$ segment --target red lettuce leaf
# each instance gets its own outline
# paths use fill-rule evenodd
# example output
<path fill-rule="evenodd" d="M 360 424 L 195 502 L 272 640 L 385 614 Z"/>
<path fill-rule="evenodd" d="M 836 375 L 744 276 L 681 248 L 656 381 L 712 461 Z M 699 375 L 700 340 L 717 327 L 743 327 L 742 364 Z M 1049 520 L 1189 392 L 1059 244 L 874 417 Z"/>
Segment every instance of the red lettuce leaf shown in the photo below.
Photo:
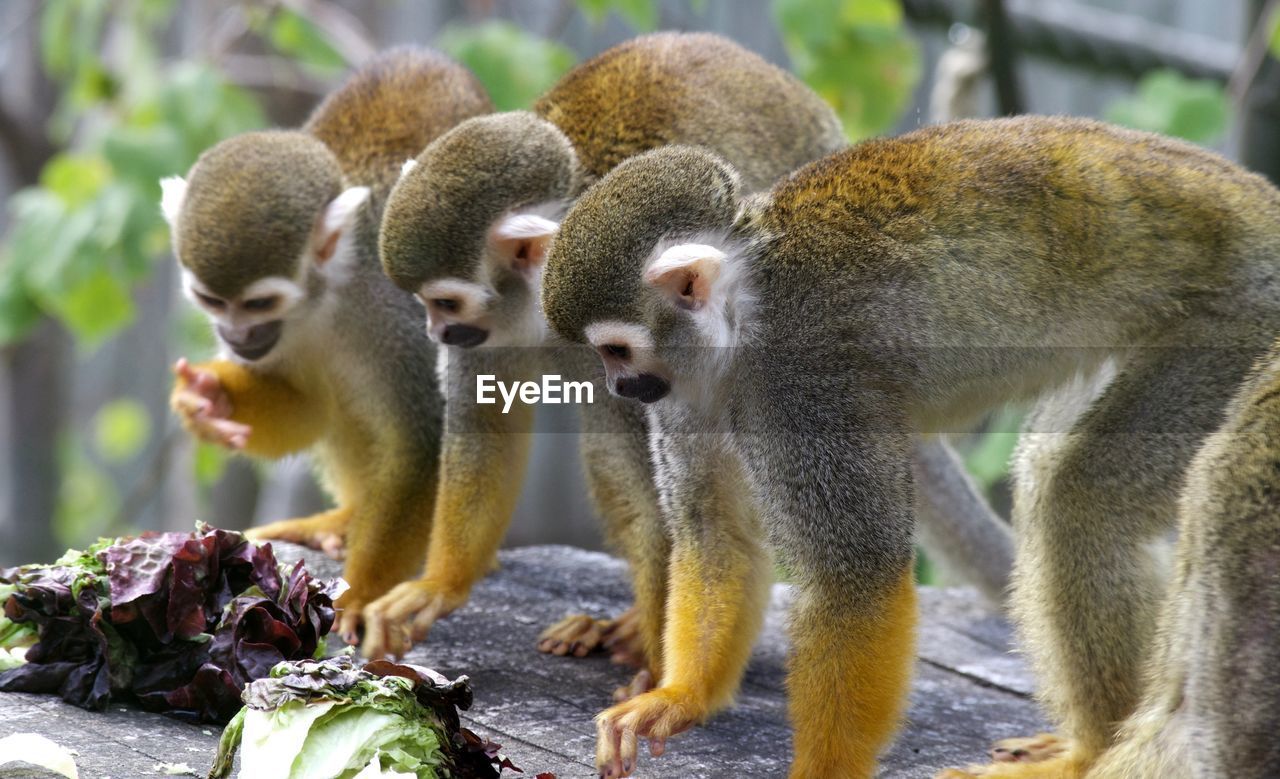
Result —
<path fill-rule="evenodd" d="M 268 544 L 258 548 L 236 532 L 199 526 L 195 533 L 148 533 L 107 546 L 96 557 L 103 567 L 92 571 L 77 565 L 31 566 L 0 571 L 0 582 L 18 585 L 4 605 L 6 616 L 16 622 L 33 622 L 40 640 L 26 652 L 27 664 L 0 674 L 0 690 L 54 693 L 81 707 L 101 710 L 112 697 L 135 699 L 144 707 L 199 721 L 224 722 L 237 712 L 245 683 L 265 676 L 278 661 L 312 658 L 334 623 L 333 600 L 341 593 L 341 581 L 315 581 L 300 563 L 287 570 L 287 583 Z"/>

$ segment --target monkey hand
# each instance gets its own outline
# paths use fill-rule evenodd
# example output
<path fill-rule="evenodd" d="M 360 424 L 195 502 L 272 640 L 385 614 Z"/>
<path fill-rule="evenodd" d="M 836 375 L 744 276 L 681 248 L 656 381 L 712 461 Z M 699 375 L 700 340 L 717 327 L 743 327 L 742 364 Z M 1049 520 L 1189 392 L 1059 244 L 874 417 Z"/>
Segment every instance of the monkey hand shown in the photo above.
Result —
<path fill-rule="evenodd" d="M 638 609 L 633 606 L 616 619 L 596 619 L 587 615 L 571 615 L 548 627 L 539 637 L 537 647 L 540 652 L 561 656 L 583 657 L 600 648 L 610 653 L 612 663 L 639 668 L 647 667 L 640 630 L 640 621 Z"/>
<path fill-rule="evenodd" d="M 170 403 L 185 427 L 200 440 L 234 450 L 243 449 L 247 444 L 251 427 L 231 420 L 232 408 L 230 397 L 216 375 L 209 371 L 195 368 L 183 357 L 177 361 L 173 368 L 176 380 Z"/>
<path fill-rule="evenodd" d="M 253 541 L 279 540 L 295 543 L 321 551 L 333 559 L 340 560 L 345 557 L 345 537 L 351 511 L 347 508 L 342 507 L 308 517 L 278 521 L 246 531 L 244 535 Z"/>
<path fill-rule="evenodd" d="M 601 779 L 613 779 L 632 775 L 636 768 L 639 739 L 643 738 L 649 741 L 650 754 L 656 758 L 664 752 L 666 739 L 693 726 L 707 715 L 708 707 L 689 691 L 675 686 L 665 686 L 638 696 L 605 711 L 596 717 L 597 733 L 596 765 Z"/>
<path fill-rule="evenodd" d="M 363 611 L 364 631 L 363 654 L 370 659 L 379 659 L 386 656 L 401 657 L 416 643 L 425 639 L 435 621 L 448 615 L 466 602 L 469 593 L 442 591 L 425 578 L 401 583 L 380 598 L 366 606 Z"/>

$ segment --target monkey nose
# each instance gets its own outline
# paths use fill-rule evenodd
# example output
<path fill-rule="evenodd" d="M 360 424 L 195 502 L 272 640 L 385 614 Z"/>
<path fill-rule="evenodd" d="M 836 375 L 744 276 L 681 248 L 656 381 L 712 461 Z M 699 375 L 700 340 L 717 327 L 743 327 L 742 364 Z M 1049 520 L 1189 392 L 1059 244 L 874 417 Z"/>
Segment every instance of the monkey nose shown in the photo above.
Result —
<path fill-rule="evenodd" d="M 273 349 L 281 334 L 283 323 L 280 319 L 253 326 L 242 333 L 237 333 L 221 326 L 217 327 L 218 335 L 236 355 L 246 360 L 257 360 L 265 356 Z"/>
<path fill-rule="evenodd" d="M 645 403 L 652 403 L 665 397 L 670 392 L 670 383 L 664 379 L 652 374 L 645 373 L 637 376 L 620 378 L 615 382 L 615 393 L 622 397 L 635 399 Z"/>
<path fill-rule="evenodd" d="M 443 328 L 440 338 L 443 344 L 465 348 L 477 347 L 486 340 L 489 334 L 486 330 L 469 325 L 457 324 L 449 324 Z"/>

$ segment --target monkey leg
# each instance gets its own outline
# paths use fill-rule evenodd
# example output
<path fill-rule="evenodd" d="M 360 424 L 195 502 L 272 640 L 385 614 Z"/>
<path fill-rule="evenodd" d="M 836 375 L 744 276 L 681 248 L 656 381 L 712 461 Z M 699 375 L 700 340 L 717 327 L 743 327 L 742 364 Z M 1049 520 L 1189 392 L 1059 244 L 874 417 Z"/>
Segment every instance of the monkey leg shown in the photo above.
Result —
<path fill-rule="evenodd" d="M 191 367 L 197 372 L 206 372 L 214 375 L 230 404 L 230 420 L 248 426 L 249 432 L 243 450 L 248 454 L 269 459 L 275 459 L 309 448 L 325 433 L 328 423 L 323 407 L 313 396 L 298 389 L 281 377 L 254 372 L 239 364 L 223 360 L 215 360 Z M 179 394 L 187 384 L 180 376 L 175 388 L 174 405 L 188 427 L 192 428 L 192 421 L 180 406 Z"/>
<path fill-rule="evenodd" d="M 249 539 L 258 542 L 272 540 L 280 540 L 295 543 L 318 550 L 335 559 L 342 559 L 345 554 L 345 539 L 352 512 L 348 505 L 339 507 L 307 517 L 274 522 L 248 530 L 245 534 Z"/>
<path fill-rule="evenodd" d="M 641 689 L 661 675 L 661 637 L 666 594 L 666 582 L 670 545 L 659 506 L 649 456 L 647 432 L 642 409 L 603 393 L 601 402 L 584 407 L 581 449 L 591 498 L 603 522 L 606 538 L 629 562 L 635 604 L 615 620 L 596 620 L 584 615 L 573 616 L 547 630 L 539 641 L 539 651 L 582 656 L 598 645 L 610 653 L 614 662 L 634 666 L 642 671 L 630 685 L 617 691 Z"/>
<path fill-rule="evenodd" d="M 1042 700 L 1076 746 L 1072 759 L 1090 761 L 1108 747 L 1119 725 L 1132 712 L 1141 692 L 1141 661 L 1152 646 L 1158 604 L 1165 587 L 1150 545 L 1170 529 L 1176 514 L 1175 498 L 1186 466 L 1202 438 L 1218 424 L 1225 400 L 1252 360 L 1247 349 L 1189 347 L 1137 350 L 1089 406 L 1068 390 L 1045 399 L 1030 419 L 1016 456 L 1014 512 L 1018 554 L 1012 602 L 1024 641 L 1040 678 Z M 1187 343 L 1194 343 L 1194 333 L 1183 333 Z"/>
<path fill-rule="evenodd" d="M 758 541 L 763 532 L 746 497 L 738 470 L 722 461 L 697 463 L 708 480 L 697 482 L 698 498 L 680 502 L 674 526 L 663 642 L 663 672 L 657 687 L 610 708 L 597 717 L 597 766 L 604 777 L 629 776 L 635 770 L 639 739 L 648 739 L 652 756 L 661 755 L 667 739 L 700 722 L 729 702 L 739 683 L 764 614 L 772 572 L 769 558 Z"/>
<path fill-rule="evenodd" d="M 913 572 L 909 567 L 899 573 L 897 582 L 882 593 L 868 594 L 865 590 L 852 599 L 845 589 L 829 590 L 823 585 L 807 586 L 792 608 L 792 647 L 787 684 L 791 718 L 795 732 L 795 755 L 790 774 L 793 779 L 817 779 L 821 777 L 873 777 L 878 755 L 898 728 L 905 707 L 913 663 L 916 605 Z"/>
<path fill-rule="evenodd" d="M 1280 350 L 1277 346 L 1232 401 L 1225 424 L 1202 446 L 1191 466 L 1180 500 L 1180 526 L 1175 580 L 1162 612 L 1157 649 L 1151 654 L 1142 704 L 1124 725 L 1116 741 L 1089 774 L 1092 779 L 1143 779 L 1222 776 L 1258 777 L 1280 776 L 1280 603 L 1280 468 Z"/>

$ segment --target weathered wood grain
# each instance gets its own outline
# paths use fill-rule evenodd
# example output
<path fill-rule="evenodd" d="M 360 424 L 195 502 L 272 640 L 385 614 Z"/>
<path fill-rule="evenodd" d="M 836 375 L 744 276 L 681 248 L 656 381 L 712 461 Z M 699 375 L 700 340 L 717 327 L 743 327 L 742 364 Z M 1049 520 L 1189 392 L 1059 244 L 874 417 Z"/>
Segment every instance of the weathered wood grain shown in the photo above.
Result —
<path fill-rule="evenodd" d="M 630 601 L 623 563 L 609 556 L 565 547 L 532 547 L 502 552 L 502 568 L 477 588 L 470 603 L 437 626 L 425 644 L 406 658 L 452 676 L 466 673 L 475 687 L 475 705 L 463 718 L 471 728 L 503 744 L 505 753 L 530 776 L 548 770 L 562 779 L 593 776 L 594 715 L 609 703 L 610 692 L 631 674 L 601 657 L 566 659 L 539 655 L 532 647 L 543 626 L 569 613 L 618 614 Z M 972 591 L 923 588 L 917 671 L 907 725 L 883 763 L 882 777 L 929 777 L 940 767 L 977 761 L 996 738 L 1034 733 L 1046 727 L 1029 698 L 1032 681 L 1021 658 L 1010 653 L 1009 627 Z M 639 776 L 683 778 L 784 777 L 791 749 L 784 690 L 786 586 L 776 586 L 771 610 L 736 705 L 707 724 L 671 741 L 662 758 L 643 757 Z M 113 704 L 105 714 L 87 713 L 50 697 L 0 693 L 0 736 L 26 731 L 38 732 L 78 752 L 81 776 L 90 779 L 161 776 L 160 763 L 185 763 L 202 777 L 212 760 L 218 732 Z M 339 565 L 308 551 L 305 559 L 319 574 L 336 575 Z M 281 557 L 294 557 L 300 550 L 280 545 Z M 30 771 L 0 773 L 0 776 L 40 776 Z"/>

